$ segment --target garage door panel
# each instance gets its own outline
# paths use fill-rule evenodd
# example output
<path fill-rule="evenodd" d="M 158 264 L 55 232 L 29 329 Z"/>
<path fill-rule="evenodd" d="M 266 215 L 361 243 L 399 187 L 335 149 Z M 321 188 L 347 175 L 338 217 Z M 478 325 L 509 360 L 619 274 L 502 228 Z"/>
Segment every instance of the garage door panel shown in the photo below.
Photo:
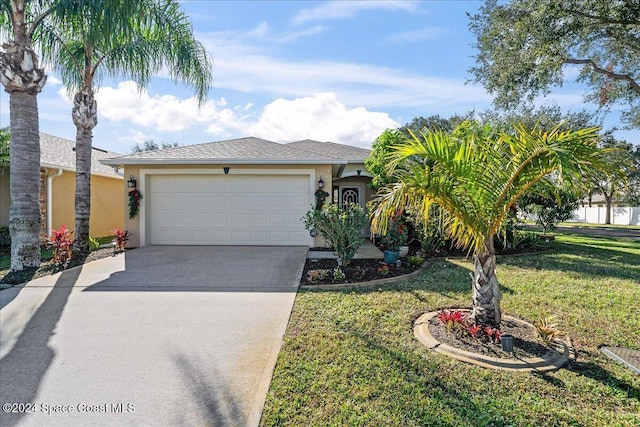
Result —
<path fill-rule="evenodd" d="M 157 175 L 149 177 L 149 197 L 148 228 L 151 244 L 219 245 L 307 245 L 309 237 L 301 220 L 310 205 L 309 176 L 299 175 L 165 175 Z"/>

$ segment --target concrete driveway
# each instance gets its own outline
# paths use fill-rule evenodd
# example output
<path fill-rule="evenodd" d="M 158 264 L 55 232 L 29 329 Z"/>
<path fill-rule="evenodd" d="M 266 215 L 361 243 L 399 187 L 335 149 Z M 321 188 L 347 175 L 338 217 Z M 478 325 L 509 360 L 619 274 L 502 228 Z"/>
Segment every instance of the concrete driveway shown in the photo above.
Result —
<path fill-rule="evenodd" d="M 0 403 L 4 405 L 0 414 L 0 426 L 72 426 L 81 425 L 194 426 L 217 425 L 232 426 L 257 425 L 295 296 L 307 249 L 301 247 L 160 247 L 149 246 L 30 282 L 26 286 L 0 290 Z"/>

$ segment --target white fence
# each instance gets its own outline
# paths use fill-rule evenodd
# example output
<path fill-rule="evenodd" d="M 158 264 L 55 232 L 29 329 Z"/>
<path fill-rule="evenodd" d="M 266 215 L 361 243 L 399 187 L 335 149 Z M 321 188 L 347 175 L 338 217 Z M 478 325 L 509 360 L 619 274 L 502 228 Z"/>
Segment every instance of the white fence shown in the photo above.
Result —
<path fill-rule="evenodd" d="M 572 216 L 568 221 L 575 222 L 581 222 L 595 224 L 605 224 L 606 216 L 606 207 L 602 206 L 600 207 L 583 207 L 573 211 Z M 640 225 L 640 207 L 612 207 L 611 217 L 611 224 L 630 225 Z"/>

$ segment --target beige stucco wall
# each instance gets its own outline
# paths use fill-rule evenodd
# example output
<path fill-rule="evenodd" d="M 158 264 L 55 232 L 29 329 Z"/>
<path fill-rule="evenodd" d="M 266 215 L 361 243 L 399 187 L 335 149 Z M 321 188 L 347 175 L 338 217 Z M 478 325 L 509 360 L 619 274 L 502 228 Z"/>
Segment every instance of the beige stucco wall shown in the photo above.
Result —
<path fill-rule="evenodd" d="M 94 237 L 100 237 L 112 235 L 112 231 L 116 226 L 123 227 L 124 200 L 121 195 L 126 183 L 121 179 L 93 175 L 91 179 L 91 198 L 90 235 Z M 75 173 L 70 171 L 63 171 L 62 175 L 52 178 L 52 227 L 57 229 L 63 224 L 71 230 L 75 230 L 75 214 L 74 210 L 75 190 Z"/>
<path fill-rule="evenodd" d="M 0 168 L 0 226 L 7 226 L 9 223 L 10 198 L 9 187 L 9 168 Z"/>
<path fill-rule="evenodd" d="M 315 175 L 316 187 L 312 188 L 314 193 L 317 188 L 317 182 L 321 177 L 324 182 L 324 188 L 329 193 L 332 186 L 331 171 L 331 165 L 306 165 L 302 164 L 290 165 L 249 165 L 227 165 L 232 169 L 261 169 L 272 170 L 311 169 L 315 171 Z M 148 210 L 148 199 L 144 197 L 148 189 L 141 187 L 140 174 L 141 169 L 165 170 L 178 169 L 217 169 L 222 170 L 224 165 L 151 165 L 137 166 L 127 165 L 124 169 L 124 176 L 128 177 L 132 175 L 138 182 L 138 188 L 143 197 L 142 203 L 145 203 L 145 210 Z M 125 180 L 120 195 L 123 202 L 124 224 L 124 229 L 131 231 L 131 238 L 128 243 L 128 247 L 136 247 L 140 246 L 140 214 L 133 219 L 129 219 L 128 214 L 128 201 L 127 196 L 128 190 Z M 315 197 L 310 197 L 310 203 L 315 203 Z M 320 240 L 316 238 L 316 245 L 320 246 Z M 326 200 L 330 202 L 330 195 Z"/>

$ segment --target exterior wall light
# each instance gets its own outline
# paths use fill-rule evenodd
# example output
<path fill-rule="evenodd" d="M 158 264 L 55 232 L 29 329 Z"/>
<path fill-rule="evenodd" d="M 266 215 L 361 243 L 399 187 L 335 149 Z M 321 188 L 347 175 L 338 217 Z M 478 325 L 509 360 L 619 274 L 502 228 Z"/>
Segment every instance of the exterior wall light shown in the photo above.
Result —
<path fill-rule="evenodd" d="M 223 167 L 224 173 L 225 175 L 229 173 L 230 167 Z"/>
<path fill-rule="evenodd" d="M 318 182 L 318 188 L 322 189 L 324 186 L 324 182 L 322 178 L 320 178 Z"/>
<path fill-rule="evenodd" d="M 136 179 L 134 179 L 133 175 L 130 175 L 130 179 L 127 182 L 128 188 L 135 188 L 137 187 L 137 183 Z"/>
<path fill-rule="evenodd" d="M 359 170 L 356 170 L 358 176 L 360 176 L 362 171 L 363 170 L 357 169 Z"/>

